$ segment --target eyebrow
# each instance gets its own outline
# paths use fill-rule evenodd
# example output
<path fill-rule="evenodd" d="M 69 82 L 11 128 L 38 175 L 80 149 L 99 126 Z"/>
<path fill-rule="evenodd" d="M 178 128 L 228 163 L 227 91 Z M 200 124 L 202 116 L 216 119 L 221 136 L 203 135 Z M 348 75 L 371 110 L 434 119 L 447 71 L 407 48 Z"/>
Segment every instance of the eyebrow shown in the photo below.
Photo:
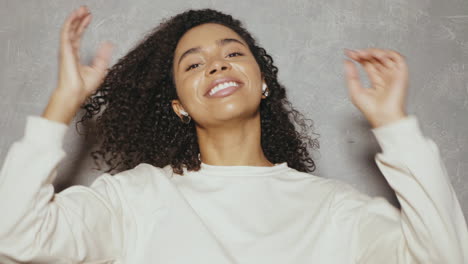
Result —
<path fill-rule="evenodd" d="M 220 39 L 216 41 L 216 44 L 219 46 L 223 46 L 229 43 L 235 42 L 245 46 L 242 42 L 237 39 L 231 38 L 223 38 L 225 39 Z M 198 46 L 189 49 L 183 53 L 179 59 L 178 65 L 179 65 L 183 58 L 190 54 L 200 52 L 201 48 L 202 47 Z"/>

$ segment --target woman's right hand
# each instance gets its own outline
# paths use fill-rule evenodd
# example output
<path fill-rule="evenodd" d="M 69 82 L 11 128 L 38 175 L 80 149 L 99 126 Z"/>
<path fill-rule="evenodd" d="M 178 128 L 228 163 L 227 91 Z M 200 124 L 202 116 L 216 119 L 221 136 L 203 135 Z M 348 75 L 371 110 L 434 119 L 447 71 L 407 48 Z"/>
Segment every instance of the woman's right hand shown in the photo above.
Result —
<path fill-rule="evenodd" d="M 59 65 L 58 84 L 43 114 L 43 117 L 68 124 L 74 116 L 82 103 L 92 94 L 93 94 L 102 82 L 107 73 L 113 46 L 110 42 L 102 43 L 92 61 L 91 65 L 85 65 L 81 64 L 79 51 L 81 38 L 92 18 L 91 14 L 86 6 L 82 6 L 72 11 L 65 21 L 61 29 L 59 59 Z"/>
<path fill-rule="evenodd" d="M 61 41 L 59 57 L 59 69 L 58 88 L 77 96 L 82 102 L 98 88 L 108 71 L 108 67 L 111 55 L 112 48 L 112 44 L 108 43 L 103 43 L 96 53 L 91 65 L 82 65 L 80 61 L 80 42 L 84 32 L 91 20 L 92 16 L 89 10 L 86 6 L 82 6 L 72 12 L 63 24 L 61 31 Z"/>

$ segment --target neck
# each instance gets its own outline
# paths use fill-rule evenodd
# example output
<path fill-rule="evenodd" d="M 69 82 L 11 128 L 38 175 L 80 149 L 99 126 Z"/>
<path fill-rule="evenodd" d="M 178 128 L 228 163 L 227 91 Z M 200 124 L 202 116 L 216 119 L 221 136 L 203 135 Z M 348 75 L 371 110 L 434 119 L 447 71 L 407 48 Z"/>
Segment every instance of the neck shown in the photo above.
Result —
<path fill-rule="evenodd" d="M 197 126 L 197 133 L 202 162 L 209 165 L 228 166 L 275 166 L 265 156 L 261 144 L 261 134 L 260 115 L 258 112 L 254 117 L 240 120 L 233 120 L 227 121 L 219 125 L 201 128 Z"/>

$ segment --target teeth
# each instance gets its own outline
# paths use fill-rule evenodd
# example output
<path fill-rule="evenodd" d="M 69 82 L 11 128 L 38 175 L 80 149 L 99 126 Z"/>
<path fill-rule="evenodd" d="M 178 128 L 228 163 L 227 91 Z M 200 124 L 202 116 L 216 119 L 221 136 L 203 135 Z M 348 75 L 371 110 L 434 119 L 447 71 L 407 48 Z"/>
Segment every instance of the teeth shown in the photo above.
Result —
<path fill-rule="evenodd" d="M 218 91 L 226 88 L 232 86 L 240 86 L 235 82 L 226 82 L 219 84 L 212 89 L 210 90 L 209 94 L 210 96 L 217 92 Z"/>

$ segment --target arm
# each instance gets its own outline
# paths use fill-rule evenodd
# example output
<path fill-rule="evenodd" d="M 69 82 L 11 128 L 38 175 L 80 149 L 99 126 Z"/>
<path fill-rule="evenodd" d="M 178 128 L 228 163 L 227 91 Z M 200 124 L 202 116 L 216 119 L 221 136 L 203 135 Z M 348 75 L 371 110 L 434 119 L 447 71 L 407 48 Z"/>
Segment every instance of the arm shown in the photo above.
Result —
<path fill-rule="evenodd" d="M 56 175 L 56 169 L 59 162 L 66 155 L 62 147 L 62 142 L 67 128 L 65 124 L 49 120 L 36 116 L 28 116 L 24 137 L 11 145 L 0 173 L 0 208 L 2 212 L 0 219 L 0 262 L 11 260 L 23 262 L 31 262 L 42 261 L 46 263 L 56 263 L 60 261 L 69 260 L 76 262 L 95 260 L 112 259 L 121 254 L 122 246 L 122 211 L 119 197 L 120 189 L 115 179 L 108 174 L 104 174 L 97 178 L 90 187 L 80 186 L 73 186 L 55 195 L 52 183 Z"/>
<path fill-rule="evenodd" d="M 354 246 L 353 255 L 356 263 L 448 263 L 459 264 L 468 263 L 468 233 L 465 219 L 459 203 L 441 159 L 438 147 L 432 140 L 423 136 L 415 116 L 410 115 L 406 118 L 387 125 L 372 129 L 383 152 L 376 154 L 375 159 L 377 165 L 394 191 L 401 205 L 401 211 L 394 207 L 382 197 L 376 197 L 372 198 L 359 192 L 349 185 L 345 184 L 338 188 L 331 209 L 332 220 L 340 230 L 350 235 Z"/>

